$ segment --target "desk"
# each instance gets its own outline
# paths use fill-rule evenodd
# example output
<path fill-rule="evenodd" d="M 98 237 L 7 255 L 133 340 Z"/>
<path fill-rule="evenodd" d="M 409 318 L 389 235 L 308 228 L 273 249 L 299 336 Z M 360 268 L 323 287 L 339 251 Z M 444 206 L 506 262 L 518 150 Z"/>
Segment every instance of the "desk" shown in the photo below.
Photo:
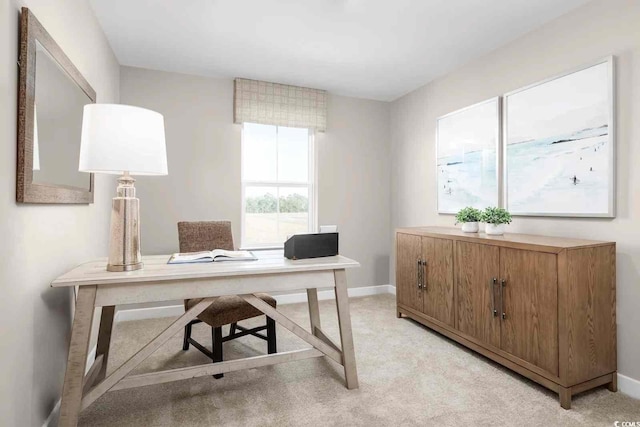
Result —
<path fill-rule="evenodd" d="M 53 287 L 78 286 L 78 291 L 61 402 L 60 427 L 76 426 L 80 412 L 106 392 L 247 369 L 316 357 L 326 356 L 344 367 L 346 388 L 357 389 L 358 383 L 349 309 L 345 269 L 360 266 L 357 262 L 341 256 L 337 256 L 293 261 L 271 254 L 254 261 L 236 261 L 195 264 L 167 265 L 169 255 L 144 257 L 144 269 L 131 272 L 106 272 L 106 259 L 80 265 L 52 282 Z M 312 346 L 311 348 L 144 374 L 130 375 L 131 371 L 209 306 L 216 296 L 237 295 Z M 129 359 L 106 376 L 106 371 L 115 309 L 116 305 L 174 300 L 204 298 L 201 302 L 192 307 Z M 261 292 L 291 291 L 306 288 L 308 299 L 311 333 L 254 295 Z M 322 331 L 318 306 L 317 288 L 334 287 L 338 315 L 341 345 L 335 343 Z M 95 362 L 85 375 L 91 329 L 95 307 L 102 307 Z"/>

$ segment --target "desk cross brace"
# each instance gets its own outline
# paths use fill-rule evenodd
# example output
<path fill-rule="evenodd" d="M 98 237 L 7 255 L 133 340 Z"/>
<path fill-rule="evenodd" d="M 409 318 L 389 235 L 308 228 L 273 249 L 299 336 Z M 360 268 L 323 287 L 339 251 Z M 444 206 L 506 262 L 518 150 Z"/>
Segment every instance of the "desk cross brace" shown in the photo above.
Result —
<path fill-rule="evenodd" d="M 325 356 L 344 367 L 346 385 L 348 389 L 358 388 L 358 384 L 350 321 L 345 270 L 334 270 L 336 301 L 341 338 L 341 347 L 333 342 L 320 327 L 317 293 L 315 288 L 307 290 L 311 323 L 311 333 L 253 294 L 238 295 L 245 301 L 312 346 L 311 348 L 195 366 L 134 375 L 130 375 L 131 372 L 186 325 L 193 320 L 209 306 L 215 298 L 204 298 L 172 323 L 139 351 L 106 377 L 106 369 L 114 311 L 114 306 L 104 307 L 98 340 L 98 349 L 94 363 L 86 375 L 79 375 L 81 362 L 85 362 L 88 348 L 88 331 L 76 326 L 76 321 L 83 325 L 91 324 L 96 294 L 96 286 L 82 286 L 79 293 L 70 348 L 70 363 L 75 357 L 75 374 L 69 378 L 69 368 L 65 377 L 64 402 L 61 412 L 60 426 L 76 425 L 78 414 L 107 392 L 235 371 Z M 76 328 L 82 334 L 74 337 Z M 72 400 L 68 395 L 76 395 Z"/>
<path fill-rule="evenodd" d="M 198 377 L 231 372 L 316 357 L 326 356 L 340 365 L 345 366 L 345 357 L 341 348 L 328 337 L 320 327 L 317 309 L 317 294 L 315 288 L 307 291 L 313 295 L 310 299 L 310 309 L 313 335 L 271 306 L 252 294 L 245 294 L 239 296 L 260 311 L 303 340 L 314 347 L 311 348 L 242 359 L 135 375 L 128 374 L 145 360 L 177 332 L 194 319 L 213 302 L 213 298 L 204 299 L 176 320 L 133 356 L 95 386 L 93 384 L 98 378 L 96 373 L 101 371 L 105 362 L 103 355 L 98 355 L 93 365 L 84 378 L 84 383 L 81 410 L 85 409 L 101 396 L 107 392 Z M 347 375 L 347 389 L 357 388 L 357 378 L 355 384 L 348 382 L 351 376 Z M 311 301 L 315 301 L 315 306 Z"/>

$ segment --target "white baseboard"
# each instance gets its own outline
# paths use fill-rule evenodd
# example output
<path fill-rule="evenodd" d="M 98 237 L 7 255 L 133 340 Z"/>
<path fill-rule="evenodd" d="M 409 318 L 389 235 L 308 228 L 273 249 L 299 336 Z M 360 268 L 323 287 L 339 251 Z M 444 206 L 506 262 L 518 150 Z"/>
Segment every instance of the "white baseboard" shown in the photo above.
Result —
<path fill-rule="evenodd" d="M 45 421 L 43 427 L 57 426 L 59 417 L 60 407 L 61 401 L 59 398 L 54 407 Z M 89 370 L 94 362 L 97 349 L 95 345 L 89 352 L 87 359 L 85 370 L 85 375 Z"/>
<path fill-rule="evenodd" d="M 184 306 L 181 304 L 175 305 L 146 308 L 140 308 L 117 310 L 115 317 L 115 322 L 179 316 L 184 313 Z M 359 297 L 383 294 L 391 294 L 395 295 L 395 287 L 390 285 L 380 285 L 376 286 L 348 288 L 348 297 Z M 290 304 L 307 302 L 307 297 L 306 292 L 280 295 L 274 296 L 278 304 Z M 332 289 L 318 291 L 318 300 L 326 300 L 336 298 Z"/>
<path fill-rule="evenodd" d="M 56 403 L 56 404 L 45 421 L 43 425 L 43 427 L 48 427 L 57 426 L 58 424 L 59 417 L 60 413 L 60 409 L 61 401 L 60 398 Z"/>
<path fill-rule="evenodd" d="M 373 286 L 352 288 L 348 288 L 348 293 L 349 297 L 361 297 L 382 294 L 391 294 L 391 288 L 396 289 L 389 285 L 379 285 L 377 286 Z M 301 292 L 292 294 L 278 295 L 274 296 L 278 304 L 285 304 L 302 303 L 307 302 L 307 296 L 306 292 Z M 335 299 L 335 295 L 332 289 L 318 291 L 318 299 L 321 300 Z"/>
<path fill-rule="evenodd" d="M 115 315 L 114 321 L 117 322 L 148 319 L 179 316 L 183 314 L 185 310 L 183 304 L 176 304 L 178 305 L 162 306 L 158 307 L 126 309 L 118 310 Z"/>
<path fill-rule="evenodd" d="M 121 310 L 116 312 L 114 320 L 116 322 L 178 316 L 184 313 L 184 305 L 173 305 L 169 306 Z M 361 287 L 348 289 L 348 293 L 349 297 L 359 297 L 383 294 L 389 294 L 396 295 L 396 287 L 392 285 L 379 285 L 377 286 Z M 631 397 L 636 399 L 640 399 L 640 381 L 618 373 L 618 391 Z M 274 296 L 279 304 L 289 304 L 307 302 L 307 297 L 306 292 L 299 293 Z M 58 424 L 52 422 L 58 419 L 60 408 L 60 399 L 56 404 L 43 425 L 43 427 L 48 427 Z M 329 290 L 318 291 L 318 300 L 327 300 L 335 298 L 333 290 Z M 86 372 L 91 366 L 95 358 L 96 347 L 94 346 L 89 353 L 87 360 Z"/>
<path fill-rule="evenodd" d="M 91 348 L 87 357 L 87 360 L 85 370 L 85 374 L 87 373 L 93 364 L 96 354 L 97 348 L 94 344 L 93 348 Z"/>
<path fill-rule="evenodd" d="M 126 321 L 179 316 L 184 313 L 184 305 L 176 305 L 156 307 L 131 309 L 126 309 L 117 311 L 114 318 L 114 322 L 119 322 Z M 349 297 L 361 297 L 382 294 L 396 294 L 396 290 L 395 286 L 389 285 L 378 285 L 365 287 L 349 288 L 348 293 Z M 274 296 L 279 304 L 287 304 L 307 302 L 307 295 L 305 291 L 300 293 L 279 295 Z M 47 427 L 58 424 L 52 422 L 58 420 L 60 408 L 60 399 L 55 406 L 43 425 L 43 427 Z M 336 297 L 332 289 L 324 290 L 318 292 L 318 300 L 324 300 L 334 299 Z M 96 347 L 94 346 L 90 351 L 87 358 L 86 373 L 90 368 L 95 360 Z"/>
<path fill-rule="evenodd" d="M 618 373 L 618 391 L 631 397 L 636 399 L 640 399 L 640 381 L 634 379 Z M 58 424 L 52 422 L 57 421 L 59 417 L 60 405 L 60 401 L 59 399 L 43 425 L 43 427 L 50 427 Z M 93 362 L 94 357 L 89 357 L 87 360 Z M 395 286 L 389 286 L 392 288 L 395 294 Z M 95 346 L 92 351 L 95 356 Z"/>
<path fill-rule="evenodd" d="M 618 373 L 617 385 L 619 391 L 627 395 L 636 399 L 640 399 L 640 381 L 624 375 Z"/>

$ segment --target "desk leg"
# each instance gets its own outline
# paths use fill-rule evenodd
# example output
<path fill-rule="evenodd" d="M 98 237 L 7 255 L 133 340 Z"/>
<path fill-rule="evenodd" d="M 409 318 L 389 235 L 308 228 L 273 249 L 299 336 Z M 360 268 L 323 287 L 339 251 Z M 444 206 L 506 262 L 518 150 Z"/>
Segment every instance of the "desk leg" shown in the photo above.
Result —
<path fill-rule="evenodd" d="M 316 288 L 307 289 L 308 305 L 309 309 L 311 332 L 314 335 L 316 335 L 315 328 L 321 329 L 321 326 L 317 290 Z"/>
<path fill-rule="evenodd" d="M 114 320 L 115 306 L 103 306 L 102 311 L 100 324 L 96 352 L 96 358 L 101 355 L 103 355 L 102 365 L 99 373 L 96 378 L 95 382 L 98 382 L 104 379 L 106 375 L 110 344 Z"/>
<path fill-rule="evenodd" d="M 348 389 L 355 389 L 359 387 L 358 383 L 356 363 L 352 333 L 347 287 L 346 273 L 344 269 L 341 270 L 334 270 L 335 289 L 336 301 L 339 325 L 346 385 Z"/>
<path fill-rule="evenodd" d="M 91 330 L 95 306 L 94 308 L 97 286 L 80 286 L 78 292 L 75 308 L 75 312 L 72 327 L 68 358 L 64 380 L 62 394 L 59 427 L 75 427 L 78 421 L 81 403 L 83 387 L 83 381 L 86 365 Z"/>

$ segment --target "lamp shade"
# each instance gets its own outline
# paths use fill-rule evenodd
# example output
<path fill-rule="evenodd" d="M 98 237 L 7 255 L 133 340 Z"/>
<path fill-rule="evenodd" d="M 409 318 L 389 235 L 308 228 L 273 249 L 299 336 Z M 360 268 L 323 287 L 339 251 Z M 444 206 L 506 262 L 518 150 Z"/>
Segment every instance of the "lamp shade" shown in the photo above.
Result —
<path fill-rule="evenodd" d="M 79 170 L 85 172 L 116 174 L 128 172 L 132 175 L 164 175 L 168 174 L 163 116 L 156 112 L 142 108 L 132 106 L 113 104 L 89 104 L 84 106 L 79 166 Z"/>

